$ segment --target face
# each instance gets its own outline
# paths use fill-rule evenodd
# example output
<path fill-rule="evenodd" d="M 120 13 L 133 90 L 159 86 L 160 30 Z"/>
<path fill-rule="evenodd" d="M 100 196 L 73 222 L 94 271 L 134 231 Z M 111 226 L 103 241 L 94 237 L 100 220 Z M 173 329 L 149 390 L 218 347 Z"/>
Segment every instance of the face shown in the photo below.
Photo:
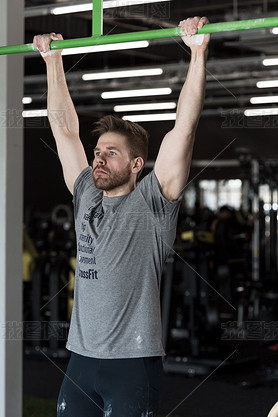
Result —
<path fill-rule="evenodd" d="M 111 191 L 111 190 L 124 185 L 131 181 L 132 173 L 130 156 L 126 145 L 124 136 L 121 135 L 114 132 L 106 132 L 105 134 L 101 135 L 94 150 L 93 172 L 93 176 L 96 187 L 105 191 Z"/>

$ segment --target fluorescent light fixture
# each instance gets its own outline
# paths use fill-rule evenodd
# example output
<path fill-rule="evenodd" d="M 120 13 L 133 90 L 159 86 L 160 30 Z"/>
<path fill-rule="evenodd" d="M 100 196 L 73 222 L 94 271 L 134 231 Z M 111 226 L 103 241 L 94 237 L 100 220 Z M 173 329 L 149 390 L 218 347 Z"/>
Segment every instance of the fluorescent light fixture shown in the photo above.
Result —
<path fill-rule="evenodd" d="M 40 109 L 36 110 L 27 110 L 22 112 L 22 116 L 23 118 L 40 117 L 47 117 L 47 109 Z"/>
<path fill-rule="evenodd" d="M 142 104 L 124 105 L 119 105 L 115 106 L 113 110 L 116 112 L 138 111 L 151 110 L 158 110 L 175 109 L 176 107 L 176 103 L 174 102 L 166 102 L 164 103 L 146 103 Z"/>
<path fill-rule="evenodd" d="M 63 49 L 62 55 L 83 54 L 87 53 L 91 53 L 107 51 L 122 50 L 148 47 L 150 42 L 146 41 L 132 41 L 134 42 L 129 42 L 119 43 L 104 45 L 93 45 L 84 47 L 80 47 Z"/>
<path fill-rule="evenodd" d="M 269 66 L 278 65 L 278 58 L 267 58 L 269 59 L 264 59 L 262 62 L 264 66 Z"/>
<path fill-rule="evenodd" d="M 248 117 L 253 116 L 253 117 L 273 115 L 278 115 L 278 108 L 266 108 L 262 109 L 247 109 L 244 111 L 244 115 Z"/>
<path fill-rule="evenodd" d="M 278 80 L 269 80 L 267 81 L 258 81 L 256 85 L 259 88 L 265 88 L 278 87 Z"/>
<path fill-rule="evenodd" d="M 132 115 L 124 116 L 123 119 L 135 122 L 140 122 L 159 121 L 163 121 L 176 120 L 176 113 L 164 113 L 160 114 L 156 114 L 138 115 Z"/>
<path fill-rule="evenodd" d="M 103 92 L 101 95 L 102 98 L 105 99 L 121 98 L 132 97 L 148 96 L 163 95 L 167 95 L 172 93 L 172 90 L 169 88 L 154 88 L 152 89 L 128 90 L 116 91 Z"/>
<path fill-rule="evenodd" d="M 57 7 L 51 10 L 51 14 L 55 15 L 59 15 L 64 14 L 82 12 L 87 11 L 91 11 L 92 9 L 92 3 L 83 3 L 85 4 L 67 6 Z"/>
<path fill-rule="evenodd" d="M 271 31 L 272 33 L 277 35 L 278 33 L 278 27 L 275 27 L 271 29 Z"/>
<path fill-rule="evenodd" d="M 112 1 L 110 0 L 106 0 L 108 1 L 103 1 L 103 9 L 122 7 L 152 3 L 160 2 L 165 1 L 171 1 L 169 0 L 116 0 Z M 66 6 L 62 6 L 54 8 L 51 11 L 52 14 L 57 15 L 70 13 L 74 13 L 87 11 L 91 11 L 92 9 L 92 1 L 88 2 L 85 2 L 81 4 L 77 5 Z"/>
<path fill-rule="evenodd" d="M 161 75 L 164 71 L 160 68 L 154 68 L 152 69 L 128 70 L 124 71 L 109 71 L 98 73 L 91 73 L 82 75 L 82 79 L 85 81 L 94 80 L 113 79 L 116 78 L 135 77 L 148 76 Z"/>
<path fill-rule="evenodd" d="M 273 103 L 277 103 L 278 101 L 278 96 L 266 96 L 262 97 L 252 97 L 250 100 L 251 103 L 254 104 L 260 104 Z"/>
<path fill-rule="evenodd" d="M 32 103 L 32 98 L 30 97 L 23 97 L 22 102 L 24 104 L 28 104 Z"/>

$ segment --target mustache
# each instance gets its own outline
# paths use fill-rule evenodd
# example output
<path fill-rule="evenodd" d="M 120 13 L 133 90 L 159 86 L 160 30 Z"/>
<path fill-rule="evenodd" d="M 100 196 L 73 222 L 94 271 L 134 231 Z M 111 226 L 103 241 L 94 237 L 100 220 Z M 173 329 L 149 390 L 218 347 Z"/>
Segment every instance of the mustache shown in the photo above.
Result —
<path fill-rule="evenodd" d="M 110 170 L 107 168 L 102 167 L 104 166 L 96 166 L 93 171 L 94 172 L 98 169 L 100 169 L 105 172 L 108 173 L 110 173 Z"/>

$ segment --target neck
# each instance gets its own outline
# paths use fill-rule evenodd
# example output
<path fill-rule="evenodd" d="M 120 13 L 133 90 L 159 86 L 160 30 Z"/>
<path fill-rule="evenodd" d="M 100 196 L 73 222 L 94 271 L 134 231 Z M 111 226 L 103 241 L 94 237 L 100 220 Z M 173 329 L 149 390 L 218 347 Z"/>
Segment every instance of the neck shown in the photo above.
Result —
<path fill-rule="evenodd" d="M 129 183 L 119 187 L 117 187 L 111 190 L 106 191 L 105 189 L 103 192 L 103 196 L 108 197 L 116 197 L 126 195 L 133 191 L 136 187 L 136 182 L 132 183 Z"/>

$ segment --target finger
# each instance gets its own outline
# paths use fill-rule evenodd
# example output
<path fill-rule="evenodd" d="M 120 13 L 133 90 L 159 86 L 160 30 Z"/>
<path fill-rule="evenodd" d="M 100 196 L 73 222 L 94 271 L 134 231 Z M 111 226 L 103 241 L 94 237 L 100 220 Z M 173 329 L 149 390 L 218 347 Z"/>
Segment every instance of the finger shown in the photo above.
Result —
<path fill-rule="evenodd" d="M 44 34 L 42 38 L 43 52 L 48 52 L 50 49 L 51 35 L 48 34 Z"/>
<path fill-rule="evenodd" d="M 209 24 L 210 23 L 209 19 L 205 16 L 203 16 L 200 20 L 205 24 Z"/>
<path fill-rule="evenodd" d="M 35 45 L 38 49 L 41 53 L 42 47 L 42 41 L 41 43 L 42 39 L 42 35 L 37 35 L 35 38 Z"/>
<path fill-rule="evenodd" d="M 184 23 L 185 33 L 187 36 L 191 36 L 191 26 L 192 18 L 187 18 Z"/>
<path fill-rule="evenodd" d="M 33 39 L 33 43 L 36 48 L 37 46 L 37 36 L 34 36 Z"/>
<path fill-rule="evenodd" d="M 181 20 L 183 21 L 180 21 L 178 26 L 181 27 L 182 31 L 182 34 L 186 36 L 187 35 L 186 26 L 186 20 Z"/>
<path fill-rule="evenodd" d="M 205 17 L 202 17 L 199 21 L 198 25 L 198 29 L 202 28 L 205 24 L 209 24 L 209 22 L 208 18 L 204 16 Z"/>
<path fill-rule="evenodd" d="M 198 16 L 196 16 L 191 20 L 190 25 L 190 33 L 191 35 L 195 35 L 197 32 L 198 26 L 200 19 L 200 17 Z"/>
<path fill-rule="evenodd" d="M 47 40 L 46 35 L 43 35 L 41 38 L 41 51 L 43 52 L 47 52 L 48 47 L 47 46 Z"/>

